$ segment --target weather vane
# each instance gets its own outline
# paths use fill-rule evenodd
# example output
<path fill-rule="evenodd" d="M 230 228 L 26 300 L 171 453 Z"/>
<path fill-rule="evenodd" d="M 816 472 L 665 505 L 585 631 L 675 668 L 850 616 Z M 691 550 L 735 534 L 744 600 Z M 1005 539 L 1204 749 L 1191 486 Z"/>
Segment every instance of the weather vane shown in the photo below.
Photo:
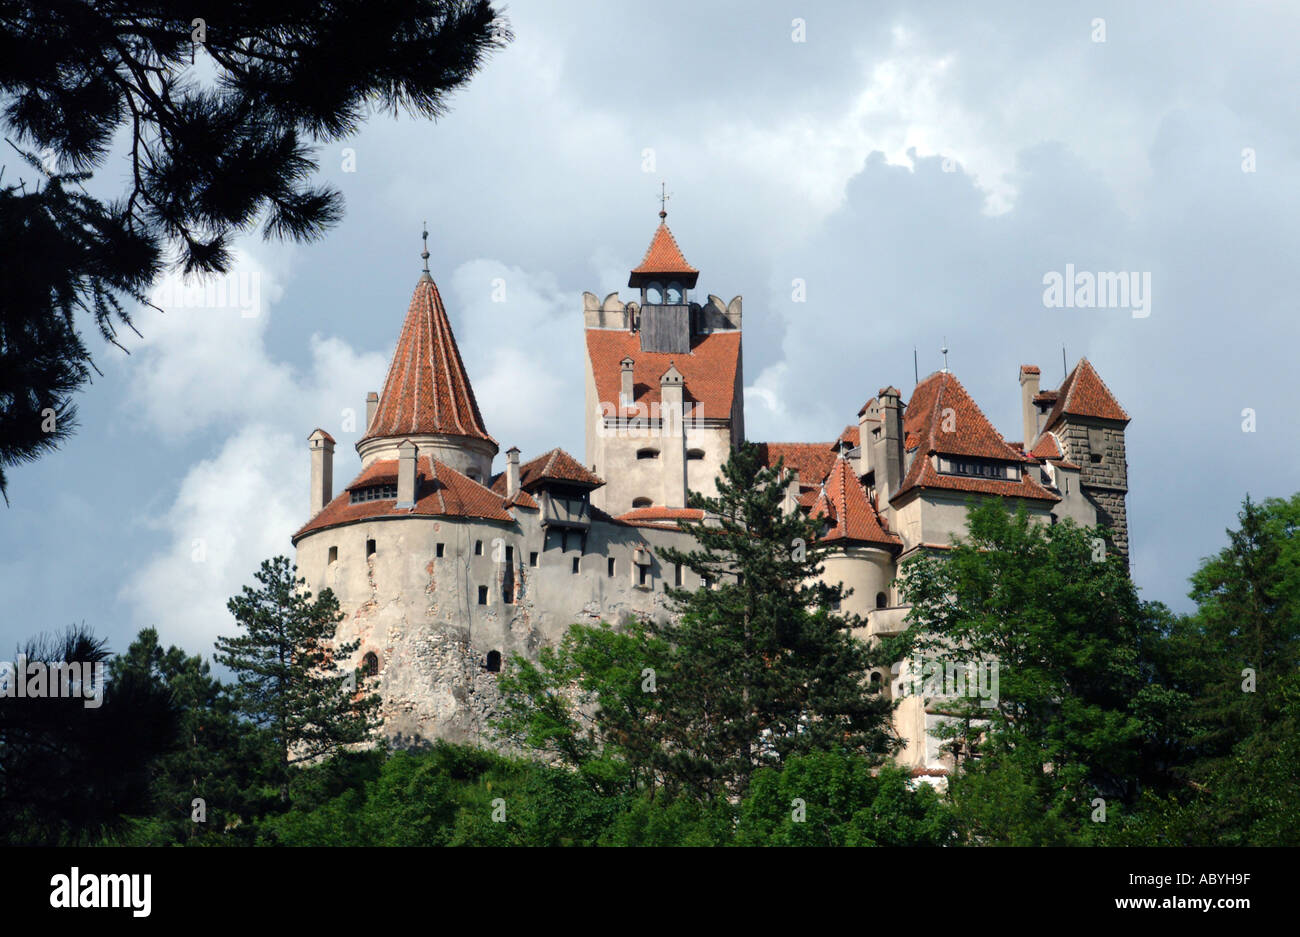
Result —
<path fill-rule="evenodd" d="M 661 220 L 666 219 L 666 203 L 672 196 L 666 192 L 666 182 L 661 181 L 661 194 L 660 198 L 661 202 L 661 210 L 659 214 Z"/>
<path fill-rule="evenodd" d="M 423 269 L 425 273 L 429 272 L 428 262 L 429 254 L 427 247 L 427 239 L 428 235 L 427 226 L 427 220 L 423 222 L 422 238 L 423 242 L 423 249 L 421 255 L 423 262 Z"/>

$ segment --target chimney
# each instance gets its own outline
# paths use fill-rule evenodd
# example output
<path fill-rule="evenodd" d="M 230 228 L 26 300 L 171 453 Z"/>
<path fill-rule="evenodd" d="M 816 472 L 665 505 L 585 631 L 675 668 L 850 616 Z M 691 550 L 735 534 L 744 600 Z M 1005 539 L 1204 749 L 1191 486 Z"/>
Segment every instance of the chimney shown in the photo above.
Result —
<path fill-rule="evenodd" d="M 877 451 L 879 458 L 875 467 L 876 477 L 876 487 L 881 497 L 881 503 L 885 502 L 897 492 L 901 484 L 903 459 L 902 414 L 900 403 L 900 391 L 891 386 L 882 389 L 879 393 L 881 422 L 880 447 Z"/>
<path fill-rule="evenodd" d="M 864 476 L 872 470 L 873 464 L 872 458 L 874 438 L 871 431 L 879 424 L 871 417 L 872 401 L 868 401 L 859 411 L 859 457 L 857 472 L 859 476 Z"/>
<path fill-rule="evenodd" d="M 1023 428 L 1023 443 L 1026 453 L 1031 449 L 1038 435 L 1040 414 L 1033 400 L 1040 390 L 1040 368 L 1032 365 L 1021 365 L 1019 375 L 1019 381 L 1021 388 Z"/>
<path fill-rule="evenodd" d="M 506 469 L 506 492 L 507 498 L 513 498 L 520 490 L 520 473 L 519 458 L 520 450 L 513 446 L 507 450 Z"/>
<path fill-rule="evenodd" d="M 784 513 L 793 514 L 798 508 L 800 492 L 799 473 L 797 469 L 787 469 L 787 480 L 785 497 L 782 506 Z"/>
<path fill-rule="evenodd" d="M 367 394 L 366 399 L 366 430 L 368 431 L 370 427 L 373 423 L 378 404 L 378 394 L 372 391 Z"/>
<path fill-rule="evenodd" d="M 634 401 L 633 360 L 629 355 L 620 361 L 621 369 L 620 398 L 619 403 L 620 411 L 624 408 L 632 405 Z"/>
<path fill-rule="evenodd" d="M 686 507 L 686 478 L 685 433 L 683 424 L 684 378 L 670 360 L 670 366 L 661 377 L 660 432 L 662 451 L 663 483 L 663 506 L 673 508 Z"/>
<path fill-rule="evenodd" d="M 396 509 L 413 508 L 415 504 L 417 460 L 417 446 L 407 438 L 398 447 L 399 459 Z"/>
<path fill-rule="evenodd" d="M 309 445 L 311 457 L 310 480 L 310 516 L 314 518 L 332 499 L 332 464 L 335 440 L 322 429 L 318 428 L 309 436 Z"/>

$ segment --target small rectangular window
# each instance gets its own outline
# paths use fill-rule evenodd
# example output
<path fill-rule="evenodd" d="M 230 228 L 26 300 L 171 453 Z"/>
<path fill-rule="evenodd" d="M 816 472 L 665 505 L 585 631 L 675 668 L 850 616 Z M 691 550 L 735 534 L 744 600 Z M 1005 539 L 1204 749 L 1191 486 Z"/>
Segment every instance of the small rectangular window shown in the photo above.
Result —
<path fill-rule="evenodd" d="M 580 570 L 580 557 L 575 556 L 572 561 L 572 570 L 573 574 L 578 574 Z"/>
<path fill-rule="evenodd" d="M 436 557 L 441 558 L 444 556 L 444 544 L 440 542 L 436 544 Z"/>
<path fill-rule="evenodd" d="M 538 552 L 530 552 L 529 566 L 534 567 L 538 566 Z"/>
<path fill-rule="evenodd" d="M 682 564 L 674 564 L 674 585 L 679 588 L 682 586 Z"/>
<path fill-rule="evenodd" d="M 482 555 L 483 551 L 483 542 L 479 540 L 475 542 L 474 555 Z"/>
<path fill-rule="evenodd" d="M 508 545 L 506 548 L 506 553 L 505 557 L 507 565 L 513 565 L 513 547 Z"/>
<path fill-rule="evenodd" d="M 488 595 L 488 586 L 478 586 L 478 605 L 487 605 Z"/>
<path fill-rule="evenodd" d="M 646 586 L 649 582 L 649 565 L 642 565 L 638 567 L 639 575 L 639 585 Z"/>
<path fill-rule="evenodd" d="M 612 577 L 615 576 L 615 559 L 611 557 L 607 561 L 608 572 L 608 576 Z"/>
<path fill-rule="evenodd" d="M 373 538 L 366 541 L 366 556 L 368 557 L 372 555 L 376 552 L 376 542 Z"/>
<path fill-rule="evenodd" d="M 338 546 L 330 546 L 328 552 L 328 562 L 331 564 L 337 562 L 338 556 Z"/>

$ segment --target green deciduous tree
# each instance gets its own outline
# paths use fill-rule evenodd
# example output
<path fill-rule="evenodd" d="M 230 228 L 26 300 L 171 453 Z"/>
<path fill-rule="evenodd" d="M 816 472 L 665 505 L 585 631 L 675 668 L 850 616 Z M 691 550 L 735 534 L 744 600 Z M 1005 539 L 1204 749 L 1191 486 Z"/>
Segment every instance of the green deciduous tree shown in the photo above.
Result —
<path fill-rule="evenodd" d="M 900 656 L 944 662 L 997 661 L 999 684 L 996 702 L 990 709 L 974 696 L 942 701 L 952 720 L 947 731 L 967 753 L 975 752 L 952 783 L 954 801 L 968 834 L 979 841 L 1058 842 L 1089 834 L 1095 797 L 1109 798 L 1112 809 L 1134 797 L 1146 730 L 1159 714 L 1138 660 L 1143 638 L 1158 626 L 1158 615 L 1142 605 L 1122 563 L 1097 551 L 1105 532 L 1065 522 L 1048 525 L 1035 520 L 1022 508 L 1013 513 L 991 498 L 969 510 L 966 535 L 941 552 L 917 557 L 905 566 L 902 585 L 903 599 L 912 605 L 909 630 L 892 650 Z M 996 803 L 1013 796 L 1019 806 Z"/>
<path fill-rule="evenodd" d="M 286 556 L 264 561 L 255 576 L 260 587 L 244 587 L 241 595 L 232 598 L 227 605 L 244 633 L 217 639 L 215 660 L 233 670 L 238 680 L 232 695 L 239 712 L 271 735 L 279 767 L 274 773 L 283 801 L 288 801 L 291 766 L 336 754 L 348 746 L 369 741 L 380 723 L 377 715 L 379 696 L 365 693 L 363 672 L 340 664 L 358 649 L 359 642 L 335 642 L 336 628 L 343 617 L 334 594 L 327 589 L 314 599 Z"/>

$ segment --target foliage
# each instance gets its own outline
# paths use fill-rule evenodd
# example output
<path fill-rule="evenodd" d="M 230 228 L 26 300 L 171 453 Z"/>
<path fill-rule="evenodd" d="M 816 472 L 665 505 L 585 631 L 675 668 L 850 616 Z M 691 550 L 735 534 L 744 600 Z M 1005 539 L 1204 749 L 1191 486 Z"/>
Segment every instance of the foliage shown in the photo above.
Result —
<path fill-rule="evenodd" d="M 23 163 L 37 170 L 34 186 L 20 179 L 0 189 L 0 253 L 6 288 L 0 299 L 0 490 L 5 491 L 4 467 L 38 457 L 68 435 L 76 421 L 70 395 L 87 380 L 94 363 L 76 331 L 75 314 L 89 314 L 105 341 L 114 341 L 117 326 L 134 327 L 120 298 L 145 303 L 144 290 L 166 264 L 168 249 L 185 274 L 228 271 L 231 239 L 261 223 L 265 236 L 309 241 L 320 236 L 342 216 L 342 194 L 315 183 L 316 147 L 350 136 L 375 110 L 434 119 L 447 111 L 449 95 L 463 86 L 512 35 L 488 0 L 347 0 L 323 5 L 301 1 L 214 0 L 201 10 L 168 1 L 76 0 L 38 4 L 0 0 L 0 116 Z M 106 164 L 118 135 L 126 139 L 126 191 L 119 200 L 100 200 L 83 187 Z M 56 427 L 49 428 L 46 409 L 55 413 Z"/>
<path fill-rule="evenodd" d="M 368 742 L 378 725 L 379 696 L 365 693 L 366 676 L 360 669 L 346 670 L 340 663 L 358 650 L 360 641 L 335 642 L 336 627 L 343 617 L 334 594 L 326 588 L 315 600 L 289 560 L 283 556 L 264 561 L 255 576 L 261 588 L 244 587 L 241 595 L 230 599 L 228 607 L 245 633 L 217 639 L 215 659 L 235 672 L 237 683 L 231 694 L 238 712 L 270 735 L 279 765 L 272 773 L 280 785 L 282 801 L 289 799 L 290 767 L 338 753 L 344 747 Z"/>

